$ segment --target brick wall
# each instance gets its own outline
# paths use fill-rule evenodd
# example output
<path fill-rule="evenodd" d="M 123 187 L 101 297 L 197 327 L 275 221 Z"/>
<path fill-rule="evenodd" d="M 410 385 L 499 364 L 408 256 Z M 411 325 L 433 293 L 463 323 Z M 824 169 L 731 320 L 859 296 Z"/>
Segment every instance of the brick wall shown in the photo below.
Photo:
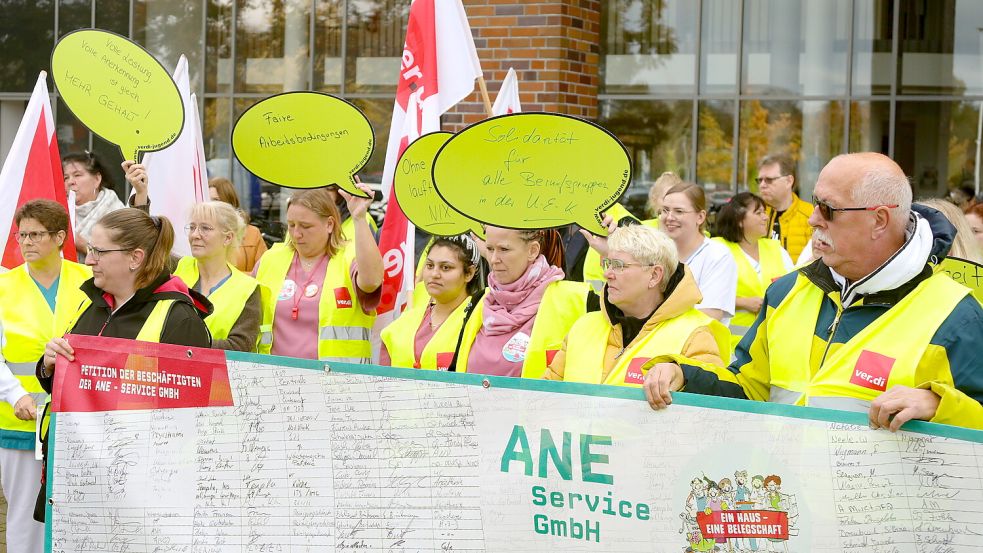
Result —
<path fill-rule="evenodd" d="M 492 103 L 509 68 L 514 68 L 517 73 L 523 111 L 543 111 L 567 114 L 590 119 L 597 118 L 597 106 L 601 2 L 593 0 L 569 0 L 520 2 L 497 0 L 463 0 Z M 484 106 L 477 91 L 443 117 L 445 130 L 456 131 L 485 117 Z"/>

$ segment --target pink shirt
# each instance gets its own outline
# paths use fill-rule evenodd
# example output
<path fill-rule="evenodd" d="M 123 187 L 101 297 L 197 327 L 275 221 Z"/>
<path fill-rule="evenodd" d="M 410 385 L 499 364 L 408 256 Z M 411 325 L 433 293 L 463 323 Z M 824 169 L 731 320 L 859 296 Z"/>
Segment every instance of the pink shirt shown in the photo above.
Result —
<path fill-rule="evenodd" d="M 304 272 L 295 253 L 284 282 L 276 298 L 275 317 L 271 354 L 310 359 L 318 359 L 319 318 L 319 305 L 328 263 L 332 262 L 326 258 L 314 266 L 310 272 Z M 372 293 L 363 292 L 355 283 L 357 297 L 363 312 L 370 313 L 376 308 L 381 297 L 381 287 Z M 357 264 L 353 259 L 350 269 L 351 281 L 357 283 Z M 297 309 L 297 319 L 292 318 L 295 305 Z"/>
<path fill-rule="evenodd" d="M 474 341 L 467 360 L 467 372 L 487 375 L 520 377 L 535 319 L 534 316 L 515 332 L 498 335 L 487 335 L 483 324 Z"/>

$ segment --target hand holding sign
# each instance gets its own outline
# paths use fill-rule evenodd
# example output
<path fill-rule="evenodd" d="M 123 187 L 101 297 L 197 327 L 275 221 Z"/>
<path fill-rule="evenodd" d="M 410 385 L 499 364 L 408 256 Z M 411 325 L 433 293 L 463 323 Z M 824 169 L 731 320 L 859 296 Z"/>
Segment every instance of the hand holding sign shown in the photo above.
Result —
<path fill-rule="evenodd" d="M 440 150 L 434 163 L 433 178 L 438 194 L 455 209 L 470 218 L 497 226 L 519 229 L 538 229 L 576 223 L 595 234 L 607 235 L 607 231 L 602 222 L 601 213 L 617 201 L 629 185 L 631 174 L 630 160 L 627 151 L 617 138 L 597 125 L 565 115 L 538 113 L 522 113 L 495 117 L 470 126 L 449 140 Z"/>
<path fill-rule="evenodd" d="M 56 45 L 51 57 L 52 75 L 59 92 L 72 113 L 90 130 L 106 140 L 119 146 L 124 159 L 140 160 L 142 152 L 162 150 L 176 140 L 183 127 L 185 114 L 178 90 L 172 78 L 156 59 L 139 45 L 115 33 L 93 29 L 83 29 L 66 34 Z"/>
<path fill-rule="evenodd" d="M 437 152 L 453 135 L 447 132 L 435 132 L 420 137 L 408 146 L 399 159 L 394 177 L 394 191 L 400 207 L 409 219 L 418 227 L 435 236 L 451 236 L 471 231 L 480 236 L 484 236 L 483 228 L 480 223 L 465 216 L 449 206 L 438 194 L 433 184 L 432 171 Z"/>
<path fill-rule="evenodd" d="M 334 184 L 354 195 L 369 197 L 366 192 L 357 187 L 353 177 L 367 162 L 374 148 L 374 135 L 371 125 L 363 113 L 350 103 L 327 94 L 312 92 L 291 92 L 273 96 L 253 105 L 240 116 L 233 129 L 232 144 L 235 155 L 246 169 L 263 179 L 277 185 L 294 188 L 316 188 Z"/>

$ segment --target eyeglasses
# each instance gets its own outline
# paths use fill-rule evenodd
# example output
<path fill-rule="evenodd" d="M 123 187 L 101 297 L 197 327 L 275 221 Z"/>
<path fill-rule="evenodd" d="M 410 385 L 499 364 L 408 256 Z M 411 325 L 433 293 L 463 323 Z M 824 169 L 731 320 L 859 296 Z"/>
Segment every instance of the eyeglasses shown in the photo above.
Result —
<path fill-rule="evenodd" d="M 631 266 L 650 267 L 655 265 L 650 264 L 632 263 L 621 261 L 623 260 L 606 258 L 600 262 L 604 271 L 610 270 L 617 273 L 623 272 L 626 268 Z"/>
<path fill-rule="evenodd" d="M 209 234 L 216 230 L 214 227 L 207 225 L 198 225 L 194 223 L 189 223 L 184 228 L 187 234 L 190 235 L 197 231 L 202 235 Z"/>
<path fill-rule="evenodd" d="M 674 218 L 678 218 L 686 214 L 691 213 L 695 213 L 695 210 L 685 210 L 677 208 L 671 209 L 664 206 L 661 210 L 661 214 L 663 217 L 672 214 Z"/>
<path fill-rule="evenodd" d="M 773 177 L 758 177 L 754 179 L 756 183 L 760 185 L 765 184 L 770 185 L 775 181 L 786 177 L 790 175 L 781 175 Z"/>
<path fill-rule="evenodd" d="M 92 260 L 98 262 L 103 254 L 113 252 L 124 252 L 133 251 L 130 249 L 102 249 L 94 247 L 89 245 L 86 250 L 86 256 Z"/>
<path fill-rule="evenodd" d="M 813 196 L 812 200 L 814 204 L 819 210 L 822 217 L 827 221 L 832 221 L 834 216 L 835 212 L 862 211 L 873 211 L 879 208 L 897 208 L 899 204 L 882 204 L 866 207 L 848 207 L 838 208 L 830 206 L 829 204 Z"/>
<path fill-rule="evenodd" d="M 36 243 L 44 239 L 47 235 L 56 234 L 56 232 L 50 231 L 32 231 L 30 232 L 19 232 L 14 236 L 17 243 L 22 243 L 28 240 L 33 243 Z"/>

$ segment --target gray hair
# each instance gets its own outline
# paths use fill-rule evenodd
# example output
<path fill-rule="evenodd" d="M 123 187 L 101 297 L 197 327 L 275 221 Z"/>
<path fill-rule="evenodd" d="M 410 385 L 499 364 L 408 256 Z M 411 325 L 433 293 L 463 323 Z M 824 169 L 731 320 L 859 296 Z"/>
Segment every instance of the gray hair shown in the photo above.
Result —
<path fill-rule="evenodd" d="M 630 255 L 643 264 L 663 267 L 663 276 L 660 286 L 660 292 L 664 292 L 669 279 L 676 270 L 679 262 L 677 249 L 673 240 L 660 230 L 642 225 L 630 225 L 623 227 L 619 227 L 608 236 L 608 249 Z"/>
<path fill-rule="evenodd" d="M 867 170 L 860 182 L 852 191 L 852 198 L 857 207 L 866 207 L 878 205 L 898 205 L 890 210 L 893 217 L 897 219 L 902 227 L 906 225 L 911 211 L 912 195 L 911 187 L 907 177 L 894 171 L 878 168 Z"/>

